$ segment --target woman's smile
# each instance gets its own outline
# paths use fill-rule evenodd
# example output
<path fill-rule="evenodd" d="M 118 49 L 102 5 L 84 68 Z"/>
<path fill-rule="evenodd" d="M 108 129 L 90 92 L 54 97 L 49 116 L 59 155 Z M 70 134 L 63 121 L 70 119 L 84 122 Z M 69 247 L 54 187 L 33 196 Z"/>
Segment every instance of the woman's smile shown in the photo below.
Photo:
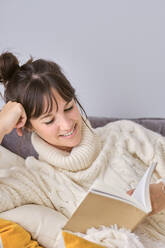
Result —
<path fill-rule="evenodd" d="M 62 138 L 72 138 L 76 135 L 77 129 L 77 124 L 75 124 L 73 128 L 70 132 L 67 133 L 59 136 Z"/>

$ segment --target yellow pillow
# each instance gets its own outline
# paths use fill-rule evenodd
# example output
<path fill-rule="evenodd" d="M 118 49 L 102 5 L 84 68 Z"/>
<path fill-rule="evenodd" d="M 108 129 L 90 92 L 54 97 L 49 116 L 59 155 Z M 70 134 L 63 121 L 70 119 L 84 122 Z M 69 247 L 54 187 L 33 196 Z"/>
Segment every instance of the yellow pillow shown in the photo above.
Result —
<path fill-rule="evenodd" d="M 4 248 L 41 248 L 36 241 L 31 240 L 31 236 L 27 231 L 17 224 L 11 221 L 10 221 L 3 219 L 0 218 L 0 234 L 1 240 L 3 247 Z"/>
<path fill-rule="evenodd" d="M 63 231 L 62 233 L 65 245 L 66 248 L 105 248 L 105 246 L 102 246 L 86 240 L 71 233 Z"/>

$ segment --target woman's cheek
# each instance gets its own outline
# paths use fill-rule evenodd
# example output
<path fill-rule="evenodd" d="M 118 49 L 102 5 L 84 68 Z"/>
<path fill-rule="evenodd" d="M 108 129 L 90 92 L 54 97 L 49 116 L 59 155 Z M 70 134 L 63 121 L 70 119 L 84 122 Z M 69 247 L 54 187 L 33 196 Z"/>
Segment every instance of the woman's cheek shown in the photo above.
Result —
<path fill-rule="evenodd" d="M 42 129 L 40 129 L 39 133 L 43 136 L 41 137 L 45 137 L 45 138 L 49 136 L 53 135 L 54 131 L 53 132 L 53 127 L 49 126 L 44 126 L 46 127 L 42 127 Z"/>

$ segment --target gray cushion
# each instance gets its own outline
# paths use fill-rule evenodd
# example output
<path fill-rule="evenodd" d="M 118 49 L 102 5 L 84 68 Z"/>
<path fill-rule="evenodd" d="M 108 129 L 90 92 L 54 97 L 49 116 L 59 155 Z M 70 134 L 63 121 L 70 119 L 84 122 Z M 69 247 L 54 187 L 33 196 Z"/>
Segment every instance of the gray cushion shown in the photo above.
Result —
<path fill-rule="evenodd" d="M 133 119 L 128 119 L 126 120 L 131 120 L 142 125 L 143 126 L 151 130 L 161 134 L 164 136 L 165 136 L 165 118 L 135 118 Z M 118 121 L 116 120 L 121 120 L 121 118 L 117 118 L 99 117 L 91 117 L 89 118 L 93 127 L 97 127 L 102 126 L 108 123 L 109 122 Z"/>
<path fill-rule="evenodd" d="M 14 129 L 11 133 L 5 136 L 2 142 L 2 145 L 11 151 L 25 158 L 28 156 L 33 156 L 37 157 L 37 154 L 33 147 L 31 143 L 31 134 L 24 131 L 24 133 L 23 137 L 19 137 Z M 165 136 L 165 119 L 163 118 L 139 118 L 135 119 L 130 119 L 142 125 L 147 128 L 152 130 Z M 120 120 L 119 118 L 98 117 L 97 117 L 89 117 L 89 121 L 90 120 L 93 127 L 94 127 L 102 126 L 108 123 L 113 121 Z"/>

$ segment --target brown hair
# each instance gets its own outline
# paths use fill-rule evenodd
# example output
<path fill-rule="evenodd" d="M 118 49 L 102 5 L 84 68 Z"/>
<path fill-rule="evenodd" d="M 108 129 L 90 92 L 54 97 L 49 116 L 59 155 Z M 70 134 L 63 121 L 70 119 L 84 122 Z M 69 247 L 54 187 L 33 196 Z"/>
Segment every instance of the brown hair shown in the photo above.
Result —
<path fill-rule="evenodd" d="M 66 102 L 70 102 L 73 98 L 79 106 L 82 113 L 84 113 L 87 119 L 87 116 L 85 111 L 78 100 L 75 94 L 75 90 L 65 76 L 62 71 L 59 65 L 54 62 L 41 59 L 35 60 L 31 59 L 21 66 L 19 66 L 18 59 L 11 53 L 7 52 L 0 55 L 0 82 L 4 84 L 5 89 L 4 94 L 5 102 L 11 101 L 15 101 L 22 104 L 25 110 L 27 117 L 27 121 L 25 127 L 31 127 L 30 122 L 30 118 L 38 118 L 42 114 L 46 112 L 52 111 L 53 104 L 53 100 L 55 101 L 58 109 L 58 105 L 53 93 L 52 89 L 55 89 Z M 47 107 L 45 112 L 44 108 L 44 102 L 45 96 L 47 101 Z"/>

